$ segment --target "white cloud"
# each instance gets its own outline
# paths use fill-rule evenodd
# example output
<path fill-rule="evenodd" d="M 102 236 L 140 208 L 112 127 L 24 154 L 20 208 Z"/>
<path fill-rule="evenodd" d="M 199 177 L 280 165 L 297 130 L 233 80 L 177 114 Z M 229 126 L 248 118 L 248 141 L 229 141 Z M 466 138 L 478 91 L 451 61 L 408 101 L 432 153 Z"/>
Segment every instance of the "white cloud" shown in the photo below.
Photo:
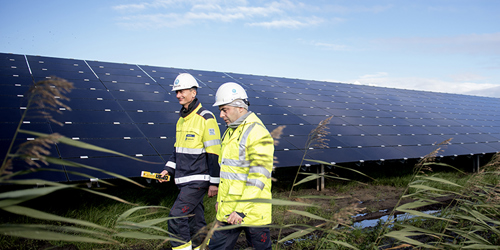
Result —
<path fill-rule="evenodd" d="M 461 74 L 458 74 L 449 76 L 455 81 L 465 82 L 468 81 L 479 81 L 486 80 L 487 78 L 483 76 L 471 73 L 465 73 Z"/>
<path fill-rule="evenodd" d="M 154 27 L 160 28 L 163 27 L 176 27 L 184 25 L 191 23 L 191 21 L 186 19 L 182 18 L 182 16 L 178 14 L 171 13 L 169 14 L 165 14 L 143 15 L 138 15 L 122 17 L 119 21 L 118 24 L 126 27 L 136 29 Z"/>
<path fill-rule="evenodd" d="M 378 72 L 374 74 L 369 74 L 361 76 L 359 77 L 362 79 L 369 79 L 383 77 L 390 75 L 386 72 Z"/>
<path fill-rule="evenodd" d="M 470 82 L 468 81 L 464 82 L 460 81 L 446 81 L 438 79 L 414 77 L 400 77 L 396 78 L 390 77 L 388 73 L 382 72 L 365 75 L 357 79 L 350 81 L 358 84 L 374 86 L 394 88 L 436 92 L 483 96 L 500 98 L 500 88 L 499 84 Z"/>
<path fill-rule="evenodd" d="M 245 18 L 244 14 L 240 13 L 233 13 L 229 14 L 219 13 L 200 13 L 190 12 L 184 15 L 184 17 L 188 20 L 211 20 L 227 22 L 234 20 L 241 19 Z"/>
<path fill-rule="evenodd" d="M 145 10 L 147 7 L 148 6 L 144 3 L 140 3 L 142 4 L 135 4 L 121 5 L 113 6 L 113 9 L 119 11 L 138 11 Z"/>
<path fill-rule="evenodd" d="M 257 26 L 269 28 L 301 28 L 316 25 L 321 23 L 325 21 L 321 18 L 313 17 L 314 18 L 309 18 L 302 20 L 292 19 L 288 19 L 276 20 L 265 22 L 261 22 L 247 23 L 248 26 Z"/>
<path fill-rule="evenodd" d="M 500 86 L 496 86 L 479 90 L 473 90 L 467 93 L 467 94 L 483 96 L 500 98 Z"/>
<path fill-rule="evenodd" d="M 152 28 L 181 26 L 201 21 L 220 22 L 229 22 L 240 20 L 244 22 L 246 26 L 251 26 L 271 28 L 301 28 L 319 24 L 325 21 L 323 19 L 313 16 L 303 16 L 297 15 L 299 10 L 300 14 L 304 4 L 296 1 L 284 0 L 275 1 L 258 6 L 251 5 L 245 1 L 232 1 L 228 2 L 220 0 L 205 1 L 197 0 L 186 1 L 176 0 L 157 0 L 155 1 L 113 6 L 113 9 L 122 13 L 141 12 L 141 15 L 131 15 L 119 17 L 119 24 L 126 26 L 136 28 L 152 27 Z M 271 20 L 266 20 L 270 17 L 274 18 Z"/>
<path fill-rule="evenodd" d="M 394 6 L 390 5 L 385 5 L 365 6 L 356 5 L 352 6 L 338 5 L 325 5 L 327 6 L 322 6 L 321 9 L 330 12 L 345 14 L 356 13 L 378 13 L 386 11 L 392 8 Z"/>
<path fill-rule="evenodd" d="M 423 51 L 431 53 L 446 53 L 475 54 L 500 55 L 500 50 L 500 33 L 470 34 L 455 36 L 437 37 L 424 37 L 402 38 L 381 39 L 374 42 L 383 44 L 392 49 L 398 47 L 406 50 L 419 51 Z"/>
<path fill-rule="evenodd" d="M 188 2 L 192 4 L 196 4 L 197 1 L 170 0 L 156 0 L 152 1 L 148 1 L 150 2 L 145 1 L 140 3 L 126 4 L 117 5 L 112 7 L 115 10 L 123 12 L 135 12 L 142 11 L 150 9 L 165 8 L 177 5 Z"/>
<path fill-rule="evenodd" d="M 328 43 L 316 42 L 311 43 L 315 46 L 328 50 L 338 51 L 342 51 L 347 50 L 347 45 L 335 44 Z"/>

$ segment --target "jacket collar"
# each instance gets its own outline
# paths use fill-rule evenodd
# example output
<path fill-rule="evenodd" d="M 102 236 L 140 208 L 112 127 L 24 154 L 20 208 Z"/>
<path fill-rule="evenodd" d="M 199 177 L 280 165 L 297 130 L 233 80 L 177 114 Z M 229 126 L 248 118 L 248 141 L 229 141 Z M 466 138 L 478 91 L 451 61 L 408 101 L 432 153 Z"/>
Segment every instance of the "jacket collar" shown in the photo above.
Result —
<path fill-rule="evenodd" d="M 180 116 L 184 118 L 186 117 L 193 112 L 196 108 L 200 104 L 197 98 L 196 98 L 189 104 L 187 109 L 183 107 L 181 108 L 180 112 Z"/>
<path fill-rule="evenodd" d="M 247 113 L 242 116 L 232 123 L 228 124 L 228 127 L 232 128 L 236 128 L 243 123 L 246 118 L 251 114 L 253 113 L 252 111 L 248 111 Z"/>

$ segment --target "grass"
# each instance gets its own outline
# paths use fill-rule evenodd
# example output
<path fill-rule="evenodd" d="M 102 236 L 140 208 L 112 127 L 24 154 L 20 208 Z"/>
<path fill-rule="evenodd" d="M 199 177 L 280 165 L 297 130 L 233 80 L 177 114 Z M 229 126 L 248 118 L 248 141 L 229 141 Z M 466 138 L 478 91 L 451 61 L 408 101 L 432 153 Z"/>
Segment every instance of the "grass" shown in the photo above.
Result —
<path fill-rule="evenodd" d="M 44 211 L 67 217 L 89 221 L 107 227 L 114 227 L 119 215 L 134 206 L 81 191 L 65 190 L 47 196 L 40 200 L 32 200 L 29 205 Z M 154 183 L 144 188 L 120 182 L 117 188 L 106 188 L 105 192 L 125 199 L 140 206 L 158 206 L 170 207 L 176 199 L 177 189 L 173 183 L 160 184 Z M 377 238 L 371 233 L 367 233 L 361 229 L 349 229 L 349 233 L 343 234 L 326 234 L 323 249 L 336 246 L 331 240 L 341 240 L 354 245 L 362 244 L 367 241 L 372 241 Z M 273 206 L 273 224 L 309 224 L 315 221 L 307 217 L 294 214 L 285 213 L 285 206 Z M 6 236 L 0 236 L 0 244 L 3 249 L 31 249 L 44 243 L 34 240 L 27 240 Z M 119 242 L 127 246 L 106 246 L 107 249 L 126 249 L 134 246 L 152 249 L 160 246 L 169 247 L 169 242 L 163 244 L 161 240 L 123 239 Z M 442 172 L 434 174 L 440 178 L 464 185 L 474 175 L 455 172 Z M 282 244 L 281 249 L 311 249 L 318 235 L 314 236 L 306 236 L 305 240 L 295 241 L 289 246 Z M 327 188 L 334 189 L 340 193 L 345 193 L 356 187 L 366 188 L 357 182 L 343 183 L 332 181 L 327 183 Z M 2 223 L 41 223 L 42 221 L 9 214 L 1 212 Z M 303 208 L 297 207 L 288 207 L 288 209 L 301 209 L 324 218 L 331 219 L 341 211 L 329 211 L 314 207 Z M 207 224 L 215 217 L 215 199 L 206 197 L 204 201 Z M 430 230 L 436 225 L 419 218 L 407 222 L 418 227 L 424 227 Z M 279 183 L 275 183 L 273 197 L 279 199 L 285 199 L 289 194 L 280 187 Z M 370 187 L 386 185 L 390 183 L 394 184 L 394 177 L 378 179 L 370 183 Z M 71 243 L 79 249 L 88 249 L 103 248 L 103 245 L 87 243 Z M 490 186 L 499 182 L 498 176 L 489 176 L 483 180 Z M 159 218 L 168 216 L 168 210 L 151 215 L 147 218 Z M 57 241 L 50 241 L 51 245 L 58 246 L 67 245 L 68 243 Z M 442 183 L 433 183 L 429 186 L 441 189 L 445 188 Z M 331 205 L 335 204 L 336 199 L 330 198 L 325 201 Z M 397 178 L 407 183 L 411 176 Z M 156 226 L 166 228 L 166 222 Z M 141 184 L 148 185 L 144 180 L 138 179 Z M 141 215 L 146 215 L 150 211 L 142 211 Z M 298 188 L 295 192 L 300 192 L 302 188 Z M 449 189 L 453 191 L 461 191 L 456 189 Z M 302 201 L 292 197 L 292 200 Z"/>

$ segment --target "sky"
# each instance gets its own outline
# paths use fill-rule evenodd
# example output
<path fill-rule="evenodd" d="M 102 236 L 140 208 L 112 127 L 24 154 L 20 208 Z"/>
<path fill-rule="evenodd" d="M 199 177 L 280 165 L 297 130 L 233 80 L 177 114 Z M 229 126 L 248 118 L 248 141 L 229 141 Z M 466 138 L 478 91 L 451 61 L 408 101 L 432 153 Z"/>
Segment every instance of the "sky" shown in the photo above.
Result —
<path fill-rule="evenodd" d="M 265 1 L 185 0 L 90 0 L 80 1 L 0 0 L 0 52 L 145 65 L 248 74 L 335 82 L 500 98 L 500 0 L 286 0 Z"/>

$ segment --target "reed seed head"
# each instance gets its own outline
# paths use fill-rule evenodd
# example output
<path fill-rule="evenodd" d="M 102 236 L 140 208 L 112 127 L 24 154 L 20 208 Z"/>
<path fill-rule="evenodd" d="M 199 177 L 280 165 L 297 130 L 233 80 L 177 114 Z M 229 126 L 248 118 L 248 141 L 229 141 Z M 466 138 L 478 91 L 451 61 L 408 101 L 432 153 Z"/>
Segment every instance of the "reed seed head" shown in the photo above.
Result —
<path fill-rule="evenodd" d="M 328 141 L 330 140 L 325 137 L 329 134 L 330 134 L 328 125 L 329 124 L 331 119 L 332 119 L 332 115 L 319 123 L 317 127 L 312 130 L 309 135 L 309 138 L 307 142 L 306 148 L 312 147 L 321 148 L 328 148 Z"/>
<path fill-rule="evenodd" d="M 16 155 L 24 159 L 28 165 L 33 166 L 40 167 L 40 164 L 36 161 L 41 161 L 43 164 L 48 165 L 48 163 L 46 160 L 46 156 L 50 155 L 50 149 L 52 145 L 57 143 L 62 136 L 58 133 L 54 133 L 46 136 L 42 136 L 26 142 L 22 143 L 16 153 Z"/>
<path fill-rule="evenodd" d="M 34 109 L 38 117 L 44 118 L 49 120 L 57 124 L 61 125 L 63 124 L 53 118 L 48 111 L 53 111 L 61 113 L 60 109 L 63 108 L 67 110 L 72 110 L 69 106 L 63 103 L 62 100 L 67 101 L 71 100 L 63 94 L 69 93 L 73 88 L 73 83 L 66 81 L 68 80 L 53 76 L 52 76 L 47 79 L 40 81 L 34 84 L 28 91 L 27 95 L 30 103 L 28 109 Z"/>

